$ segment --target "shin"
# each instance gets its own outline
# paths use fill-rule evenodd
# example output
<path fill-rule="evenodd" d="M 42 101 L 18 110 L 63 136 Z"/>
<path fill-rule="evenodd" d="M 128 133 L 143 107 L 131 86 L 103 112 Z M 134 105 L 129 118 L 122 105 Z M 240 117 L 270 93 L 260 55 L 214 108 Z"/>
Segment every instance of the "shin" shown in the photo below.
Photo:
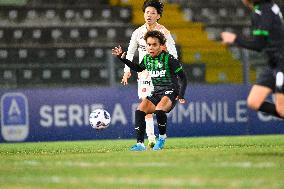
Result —
<path fill-rule="evenodd" d="M 155 112 L 157 120 L 159 132 L 160 135 L 164 135 L 166 134 L 167 124 L 167 116 L 165 111 L 160 110 L 156 110 Z"/>
<path fill-rule="evenodd" d="M 135 115 L 135 126 L 137 137 L 137 143 L 144 143 L 144 138 L 146 126 L 145 117 L 146 113 L 142 111 L 138 110 L 136 110 Z"/>

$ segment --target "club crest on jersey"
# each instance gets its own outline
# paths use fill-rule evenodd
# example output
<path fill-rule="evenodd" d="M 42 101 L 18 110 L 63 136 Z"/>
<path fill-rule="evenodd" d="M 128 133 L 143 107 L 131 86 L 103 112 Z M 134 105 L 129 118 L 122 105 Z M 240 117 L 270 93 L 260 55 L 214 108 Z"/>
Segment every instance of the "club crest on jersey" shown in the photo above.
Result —
<path fill-rule="evenodd" d="M 158 68 L 162 68 L 163 66 L 163 64 L 159 62 L 157 64 Z"/>
<path fill-rule="evenodd" d="M 166 73 L 166 70 L 155 71 L 151 70 L 153 71 L 149 71 L 150 75 L 150 76 L 155 78 L 156 77 L 165 77 Z"/>

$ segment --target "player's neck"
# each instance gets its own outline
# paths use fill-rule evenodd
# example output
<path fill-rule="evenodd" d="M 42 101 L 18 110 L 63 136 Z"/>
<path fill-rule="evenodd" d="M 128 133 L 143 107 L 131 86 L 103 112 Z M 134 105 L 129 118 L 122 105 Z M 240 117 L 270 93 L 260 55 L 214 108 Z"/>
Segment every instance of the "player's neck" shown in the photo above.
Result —
<path fill-rule="evenodd" d="M 155 23 L 150 25 L 148 24 L 146 24 L 146 27 L 148 31 L 150 31 L 154 30 L 154 29 L 157 25 L 158 23 L 156 21 Z"/>
<path fill-rule="evenodd" d="M 153 58 L 156 58 L 160 56 L 160 55 L 163 51 L 162 50 L 158 52 L 156 52 L 158 53 L 154 56 L 149 55 Z"/>

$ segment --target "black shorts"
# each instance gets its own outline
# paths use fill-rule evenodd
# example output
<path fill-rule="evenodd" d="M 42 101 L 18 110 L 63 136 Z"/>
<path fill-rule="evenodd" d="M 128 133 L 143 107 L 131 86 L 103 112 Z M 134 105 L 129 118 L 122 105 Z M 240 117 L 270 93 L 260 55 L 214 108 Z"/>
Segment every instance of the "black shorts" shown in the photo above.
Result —
<path fill-rule="evenodd" d="M 262 86 L 270 88 L 273 92 L 275 92 L 276 86 L 275 87 L 276 83 L 276 73 L 280 71 L 282 71 L 283 72 L 284 70 L 280 69 L 274 69 L 268 66 L 264 68 L 261 72 L 257 80 L 256 84 Z"/>
<path fill-rule="evenodd" d="M 158 103 L 159 103 L 164 96 L 167 96 L 172 102 L 172 106 L 168 112 L 167 113 L 171 111 L 175 106 L 177 102 L 176 97 L 177 99 L 178 93 L 177 89 L 175 89 L 167 87 L 155 87 L 154 90 L 151 95 L 147 97 L 148 100 L 152 102 L 156 107 Z"/>

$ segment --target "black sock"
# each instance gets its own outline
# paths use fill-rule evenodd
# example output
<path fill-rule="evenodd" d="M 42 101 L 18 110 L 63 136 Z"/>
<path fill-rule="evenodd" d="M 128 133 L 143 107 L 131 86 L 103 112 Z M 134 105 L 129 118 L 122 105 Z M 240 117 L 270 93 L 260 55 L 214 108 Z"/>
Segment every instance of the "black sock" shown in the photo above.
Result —
<path fill-rule="evenodd" d="M 135 126 L 137 137 L 137 143 L 140 142 L 140 143 L 144 143 L 144 137 L 146 129 L 146 124 L 145 119 L 146 113 L 142 111 L 138 110 L 136 110 L 135 115 Z"/>
<path fill-rule="evenodd" d="M 167 116 L 165 111 L 160 110 L 156 110 L 155 112 L 158 125 L 159 134 L 162 135 L 166 134 L 167 124 Z"/>
<path fill-rule="evenodd" d="M 283 118 L 282 119 L 284 118 L 280 116 L 276 110 L 276 108 L 275 104 L 268 102 L 264 101 L 266 102 L 263 102 L 258 110 L 259 111 L 270 114 L 271 115 L 275 116 L 279 118 Z"/>

